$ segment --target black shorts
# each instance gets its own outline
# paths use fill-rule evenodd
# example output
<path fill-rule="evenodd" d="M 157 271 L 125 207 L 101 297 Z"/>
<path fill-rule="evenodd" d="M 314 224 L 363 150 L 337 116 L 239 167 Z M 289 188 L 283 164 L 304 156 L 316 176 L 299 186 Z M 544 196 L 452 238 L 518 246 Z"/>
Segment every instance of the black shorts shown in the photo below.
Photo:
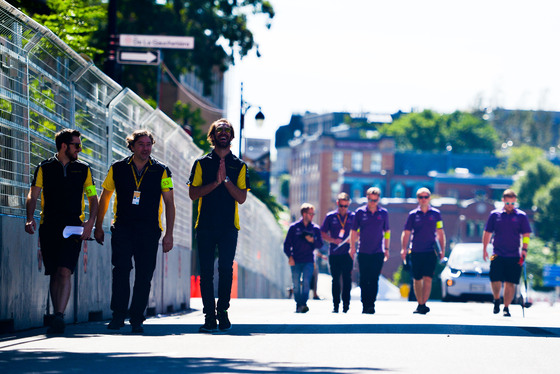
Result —
<path fill-rule="evenodd" d="M 436 265 L 436 255 L 434 251 L 429 252 L 411 252 L 411 262 L 413 277 L 416 280 L 421 280 L 425 276 L 433 278 Z"/>
<path fill-rule="evenodd" d="M 65 226 L 41 224 L 39 228 L 39 238 L 42 256 L 45 269 L 45 275 L 52 275 L 56 273 L 58 267 L 63 267 L 67 268 L 74 273 L 81 249 L 82 240 L 78 236 L 74 235 L 66 239 L 63 238 L 62 233 Z"/>
<path fill-rule="evenodd" d="M 497 256 L 490 262 L 490 271 L 489 275 L 492 282 L 507 282 L 515 284 L 519 284 L 521 273 L 522 268 L 519 264 L 520 257 L 509 257 Z"/>

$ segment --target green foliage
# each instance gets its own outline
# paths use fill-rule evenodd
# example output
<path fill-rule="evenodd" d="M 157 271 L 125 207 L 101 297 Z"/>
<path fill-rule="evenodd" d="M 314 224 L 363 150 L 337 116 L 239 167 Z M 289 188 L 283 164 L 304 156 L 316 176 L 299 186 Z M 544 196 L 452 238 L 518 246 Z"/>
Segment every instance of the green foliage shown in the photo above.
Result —
<path fill-rule="evenodd" d="M 79 53 L 83 53 L 91 57 L 103 53 L 102 49 L 91 46 L 90 42 L 94 34 L 98 29 L 102 20 L 106 18 L 107 12 L 101 0 L 47 0 L 46 3 L 50 11 L 48 14 L 33 14 L 33 18 L 38 22 L 49 28 L 52 31 L 64 42 L 70 46 L 73 50 Z"/>
<path fill-rule="evenodd" d="M 531 279 L 531 283 L 534 289 L 538 291 L 548 291 L 552 288 L 544 287 L 543 282 L 543 269 L 546 264 L 555 264 L 555 253 L 558 249 L 554 242 L 548 244 L 538 238 L 533 238 L 529 244 L 527 258 L 526 257 L 527 276 Z"/>
<path fill-rule="evenodd" d="M 531 164 L 524 163 L 524 174 L 514 184 L 513 189 L 518 192 L 518 202 L 521 209 L 531 209 L 535 204 L 535 197 L 540 189 L 546 186 L 551 180 L 560 176 L 560 168 L 556 166 L 547 160 L 543 159 L 539 159 Z"/>
<path fill-rule="evenodd" d="M 184 130 L 190 129 L 191 135 L 195 144 L 205 152 L 209 152 L 211 148 L 207 138 L 207 134 L 200 129 L 205 124 L 205 120 L 202 117 L 200 108 L 193 110 L 190 104 L 177 101 L 174 105 L 172 117 L 174 121 L 183 126 Z"/>
<path fill-rule="evenodd" d="M 261 177 L 253 168 L 249 168 L 249 175 L 251 187 L 251 191 L 254 196 L 264 203 L 267 207 L 274 215 L 278 221 L 280 212 L 284 209 L 282 205 L 277 202 L 274 196 L 271 195 L 265 181 Z"/>
<path fill-rule="evenodd" d="M 194 50 L 165 49 L 163 59 L 174 76 L 193 71 L 204 82 L 204 95 L 210 94 L 214 75 L 224 71 L 239 58 L 246 56 L 251 50 L 258 47 L 247 24 L 247 17 L 252 14 L 261 14 L 267 18 L 267 26 L 270 26 L 270 21 L 274 16 L 274 11 L 270 2 L 263 0 L 245 0 L 241 1 L 221 0 L 181 0 L 169 1 L 164 5 L 157 4 L 154 0 L 118 0 L 118 32 L 122 34 L 134 34 L 188 36 L 194 37 L 195 43 Z M 131 87 L 143 96 L 149 96 L 149 93 L 155 92 L 156 76 L 156 69 L 142 66 L 123 65 L 122 85 Z M 100 36 L 99 40 L 106 40 Z"/>
<path fill-rule="evenodd" d="M 538 190 L 535 197 L 534 202 L 537 207 L 537 211 L 534 218 L 535 223 L 539 237 L 544 240 L 558 242 L 560 239 L 560 230 L 558 224 L 560 221 L 560 177 L 557 176 L 553 179 L 544 187 Z"/>
<path fill-rule="evenodd" d="M 499 135 L 499 138 L 505 141 L 511 141 L 515 145 L 525 145 L 547 149 L 552 146 L 557 146 L 552 141 L 557 138 L 554 133 L 553 116 L 552 112 L 540 111 L 516 110 L 507 110 L 498 108 L 493 111 L 490 121 Z"/>
<path fill-rule="evenodd" d="M 457 111 L 451 114 L 439 114 L 430 110 L 424 110 L 423 112 L 404 115 L 391 124 L 381 126 L 379 130 L 382 134 L 394 137 L 398 148 L 408 150 L 414 150 L 426 152 L 433 151 L 444 151 L 451 145 L 453 152 L 460 153 L 478 151 L 488 152 L 493 151 L 497 143 L 497 134 L 489 123 L 468 113 Z"/>
<path fill-rule="evenodd" d="M 501 155 L 503 161 L 499 164 L 497 168 L 487 168 L 484 175 L 506 175 L 511 176 L 524 169 L 526 165 L 535 163 L 539 160 L 544 160 L 545 156 L 543 150 L 539 148 L 527 145 L 508 148 L 507 153 Z"/>

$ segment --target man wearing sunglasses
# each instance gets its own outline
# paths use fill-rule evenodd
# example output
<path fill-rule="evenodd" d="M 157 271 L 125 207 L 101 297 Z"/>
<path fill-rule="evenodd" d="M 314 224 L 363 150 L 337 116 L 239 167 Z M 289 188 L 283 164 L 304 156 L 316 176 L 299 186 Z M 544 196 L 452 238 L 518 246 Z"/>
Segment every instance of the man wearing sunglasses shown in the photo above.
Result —
<path fill-rule="evenodd" d="M 409 242 L 412 236 L 411 256 L 413 279 L 413 287 L 418 302 L 418 306 L 414 313 L 425 314 L 431 310 L 425 305 L 431 293 L 432 281 L 437 260 L 436 239 L 439 244 L 439 258 L 443 259 L 445 252 L 445 236 L 440 211 L 434 208 L 430 204 L 430 190 L 426 188 L 420 188 L 417 192 L 418 207 L 410 212 L 407 219 L 401 239 L 402 248 L 401 251 L 401 257 L 404 262 L 409 248 Z"/>
<path fill-rule="evenodd" d="M 352 285 L 351 275 L 353 263 L 349 253 L 350 247 L 349 238 L 354 219 L 354 213 L 348 211 L 350 200 L 350 196 L 346 193 L 340 193 L 337 197 L 337 210 L 328 213 L 325 218 L 321 227 L 322 240 L 329 243 L 329 263 L 332 279 L 333 313 L 338 313 L 341 299 L 341 279 L 342 281 L 342 294 L 343 312 L 345 313 L 349 310 L 350 298 L 350 294 Z"/>
<path fill-rule="evenodd" d="M 505 207 L 491 211 L 483 235 L 483 257 L 486 262 L 488 258 L 487 247 L 494 233 L 492 254 L 490 268 L 490 278 L 494 302 L 493 314 L 498 314 L 500 310 L 500 295 L 503 285 L 503 298 L 504 306 L 503 313 L 504 317 L 510 317 L 509 306 L 513 299 L 515 290 L 515 285 L 519 284 L 521 269 L 526 256 L 531 230 L 527 215 L 522 211 L 514 207 L 518 197 L 512 189 L 506 189 L 503 194 L 502 199 Z M 521 256 L 519 249 L 521 243 Z"/>
<path fill-rule="evenodd" d="M 367 190 L 367 205 L 361 207 L 356 210 L 350 238 L 350 255 L 353 259 L 356 252 L 356 243 L 359 239 L 358 261 L 360 276 L 361 300 L 363 305 L 363 309 L 362 313 L 369 314 L 375 314 L 375 303 L 378 291 L 379 278 L 383 264 L 389 257 L 390 232 L 388 214 L 387 210 L 378 206 L 381 190 L 376 187 L 372 187 Z"/>
<path fill-rule="evenodd" d="M 205 333 L 212 333 L 218 330 L 217 319 L 220 331 L 230 330 L 231 326 L 228 316 L 233 275 L 233 264 L 237 243 L 239 226 L 238 204 L 243 204 L 247 197 L 247 192 L 250 188 L 247 165 L 240 159 L 231 153 L 231 142 L 234 137 L 234 131 L 230 122 L 226 119 L 219 119 L 210 126 L 207 137 L 214 149 L 194 162 L 188 182 L 189 188 L 189 196 L 193 201 L 198 199 L 198 217 L 195 225 L 200 271 L 201 292 L 205 322 L 198 331 Z M 217 305 L 214 296 L 214 267 L 216 247 L 218 251 L 218 300 Z"/>
<path fill-rule="evenodd" d="M 89 239 L 93 228 L 98 209 L 98 202 L 96 190 L 92 176 L 91 169 L 87 163 L 78 160 L 78 155 L 81 150 L 80 132 L 76 130 L 66 129 L 55 134 L 55 140 L 57 152 L 54 156 L 40 163 L 36 169 L 26 202 L 27 220 L 25 226 L 25 231 L 30 234 L 34 234 L 36 227 L 36 223 L 33 217 L 38 199 L 41 195 L 41 218 L 39 230 L 39 238 L 42 257 L 45 268 L 45 274 L 50 276 L 50 294 L 55 314 L 46 333 L 53 334 L 62 334 L 65 329 L 64 314 L 71 292 L 71 278 L 76 266 L 81 248 L 82 240 Z M 74 235 L 63 239 L 63 230 L 67 226 L 84 226 L 82 236 Z M 84 222 L 84 192 L 88 198 L 90 218 Z"/>

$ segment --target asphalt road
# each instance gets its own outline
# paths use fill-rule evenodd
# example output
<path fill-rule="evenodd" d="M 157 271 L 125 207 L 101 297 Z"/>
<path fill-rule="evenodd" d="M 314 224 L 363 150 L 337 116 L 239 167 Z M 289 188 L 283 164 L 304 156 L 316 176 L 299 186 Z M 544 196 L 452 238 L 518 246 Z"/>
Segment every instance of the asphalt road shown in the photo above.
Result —
<path fill-rule="evenodd" d="M 560 360 L 560 306 L 537 304 L 527 310 L 523 319 L 520 305 L 511 306 L 512 318 L 491 314 L 491 303 L 428 303 L 432 310 L 428 315 L 414 315 L 415 304 L 403 301 L 381 301 L 376 304 L 376 315 L 362 315 L 360 302 L 353 299 L 349 313 L 333 314 L 330 300 L 313 300 L 309 302 L 310 313 L 296 315 L 294 300 L 237 299 L 232 301 L 229 315 L 234 327 L 227 333 L 209 335 L 197 333 L 203 321 L 200 299 L 192 299 L 191 305 L 194 310 L 187 314 L 152 318 L 146 321 L 144 336 L 132 335 L 128 324 L 119 333 L 106 330 L 106 322 L 88 323 L 68 326 L 63 337 L 47 337 L 43 328 L 0 337 L 0 372 L 5 373 L 95 373 L 166 372 L 205 373 L 360 373 L 381 372 L 416 373 L 558 373 Z"/>

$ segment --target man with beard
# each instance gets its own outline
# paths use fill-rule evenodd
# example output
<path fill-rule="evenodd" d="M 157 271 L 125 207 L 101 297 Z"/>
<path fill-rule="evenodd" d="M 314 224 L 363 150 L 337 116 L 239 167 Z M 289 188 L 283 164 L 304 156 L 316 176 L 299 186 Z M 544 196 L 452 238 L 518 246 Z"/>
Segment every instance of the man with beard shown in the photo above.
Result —
<path fill-rule="evenodd" d="M 162 199 L 165 206 L 166 229 L 162 242 L 163 253 L 168 253 L 173 247 L 173 233 L 175 214 L 172 175 L 168 167 L 150 156 L 155 142 L 152 133 L 146 130 L 136 130 L 126 138 L 127 145 L 132 155 L 113 163 L 103 183 L 103 191 L 100 198 L 100 205 L 94 237 L 102 245 L 104 241 L 104 233 L 102 225 L 112 194 L 116 193 L 114 204 L 114 219 L 111 227 L 112 235 L 111 240 L 113 269 L 111 307 L 113 317 L 107 328 L 113 330 L 117 330 L 124 326 L 125 317 L 129 314 L 132 333 L 143 333 L 144 312 L 148 302 L 152 279 L 155 268 L 159 241 L 163 229 L 161 221 Z M 132 298 L 129 309 L 130 289 L 130 273 L 133 267 L 131 258 L 134 258 L 135 276 Z"/>
<path fill-rule="evenodd" d="M 200 269 L 200 278 L 201 292 L 205 322 L 200 328 L 200 332 L 211 333 L 218 330 L 218 319 L 220 331 L 230 330 L 231 326 L 228 316 L 233 274 L 233 264 L 237 243 L 239 226 L 238 204 L 243 204 L 247 197 L 247 192 L 250 188 L 247 165 L 231 153 L 231 142 L 234 137 L 234 131 L 230 122 L 226 119 L 219 119 L 210 126 L 207 137 L 214 148 L 213 151 L 201 157 L 194 162 L 188 183 L 190 198 L 194 201 L 198 199 L 198 217 L 195 225 Z M 218 290 L 218 301 L 216 306 L 214 294 L 214 267 L 216 247 L 218 251 L 218 271 L 219 275 Z"/>
<path fill-rule="evenodd" d="M 55 314 L 47 333 L 52 334 L 61 334 L 65 331 L 64 312 L 68 302 L 71 290 L 71 276 L 75 269 L 81 248 L 82 240 L 89 239 L 94 223 L 98 208 L 98 199 L 89 164 L 78 160 L 78 155 L 82 148 L 79 130 L 64 129 L 55 135 L 55 140 L 57 152 L 54 156 L 40 163 L 36 169 L 26 202 L 27 220 L 25 226 L 25 231 L 30 234 L 34 234 L 36 227 L 36 223 L 33 217 L 38 199 L 41 195 L 41 218 L 39 230 L 39 238 L 42 256 L 45 267 L 45 274 L 50 276 L 50 294 Z M 63 239 L 63 231 L 66 226 L 83 226 L 83 232 L 80 236 L 74 235 Z M 88 199 L 90 218 L 84 222 L 84 191 Z"/>

